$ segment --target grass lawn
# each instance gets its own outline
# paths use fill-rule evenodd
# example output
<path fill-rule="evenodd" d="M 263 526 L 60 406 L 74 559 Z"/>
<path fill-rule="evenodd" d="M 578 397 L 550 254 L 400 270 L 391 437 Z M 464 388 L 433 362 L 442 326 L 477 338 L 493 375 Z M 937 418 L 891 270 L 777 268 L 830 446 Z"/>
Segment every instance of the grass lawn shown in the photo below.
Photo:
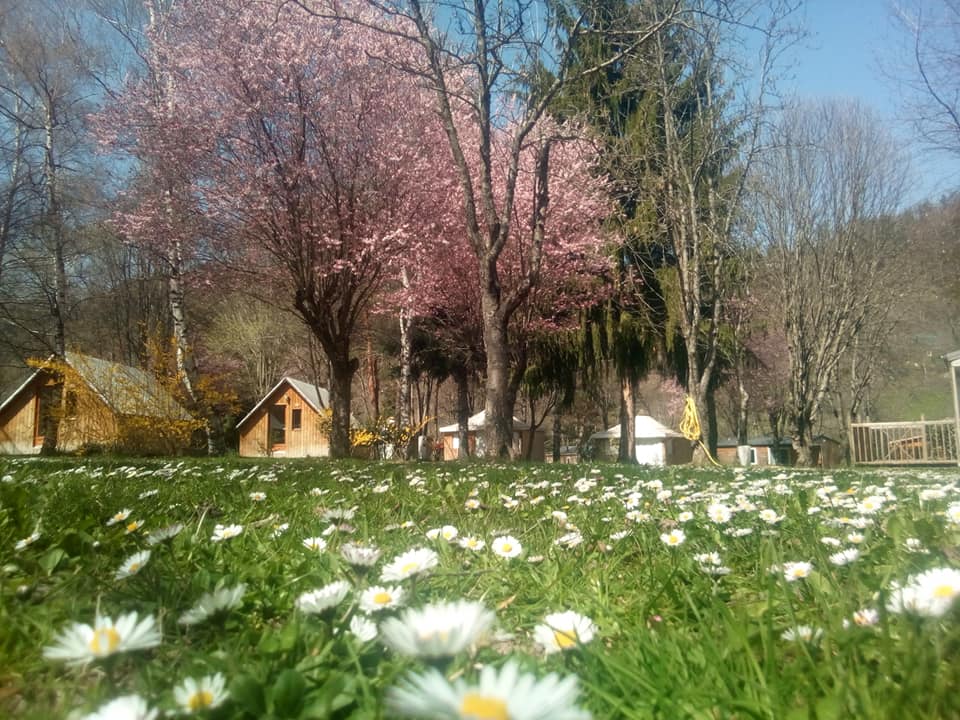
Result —
<path fill-rule="evenodd" d="M 960 570 L 960 474 L 954 469 L 843 471 L 832 472 L 636 469 L 613 466 L 519 466 L 215 460 L 0 460 L 0 716 L 38 718 L 149 717 L 191 712 L 211 718 L 355 718 L 410 717 L 524 720 L 555 718 L 960 718 Z"/>

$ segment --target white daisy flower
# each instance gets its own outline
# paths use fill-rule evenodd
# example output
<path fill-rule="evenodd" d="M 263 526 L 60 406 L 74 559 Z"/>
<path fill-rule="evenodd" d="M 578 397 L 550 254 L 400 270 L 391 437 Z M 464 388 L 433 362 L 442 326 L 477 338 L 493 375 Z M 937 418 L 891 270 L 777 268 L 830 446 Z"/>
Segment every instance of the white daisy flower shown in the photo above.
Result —
<path fill-rule="evenodd" d="M 732 516 L 732 512 L 728 505 L 721 503 L 713 503 L 708 506 L 706 512 L 711 521 L 717 524 L 724 524 L 729 521 Z"/>
<path fill-rule="evenodd" d="M 477 684 L 467 684 L 461 677 L 452 684 L 438 671 L 432 668 L 421 674 L 410 674 L 396 686 L 388 689 L 385 698 L 387 714 L 392 717 L 483 720 L 590 720 L 590 713 L 576 706 L 579 692 L 577 679 L 574 675 L 564 678 L 552 673 L 540 679 L 521 670 L 517 662 L 511 659 L 499 670 L 489 665 L 482 668 Z"/>
<path fill-rule="evenodd" d="M 369 642 L 375 639 L 378 634 L 376 623 L 364 616 L 360 615 L 354 615 L 349 624 L 349 631 L 354 635 L 362 642 Z"/>
<path fill-rule="evenodd" d="M 398 617 L 393 617 L 383 621 L 380 626 L 381 637 L 385 645 L 401 655 L 432 658 L 452 656 L 475 644 L 490 628 L 494 621 L 494 614 L 480 603 L 468 601 L 434 603 L 419 609 L 407 609 Z"/>
<path fill-rule="evenodd" d="M 384 582 L 396 582 L 417 575 L 426 573 L 436 567 L 439 561 L 439 556 L 432 550 L 425 548 L 415 548 L 398 556 L 384 566 L 380 579 Z"/>
<path fill-rule="evenodd" d="M 140 520 L 134 520 L 126 524 L 124 533 L 128 535 L 134 533 L 138 530 L 144 526 L 144 522 Z"/>
<path fill-rule="evenodd" d="M 465 501 L 464 506 L 467 510 L 476 510 L 481 508 L 481 504 L 479 500 L 474 497 L 470 497 Z"/>
<path fill-rule="evenodd" d="M 759 512 L 760 519 L 764 522 L 771 525 L 779 523 L 784 517 L 780 515 L 774 510 L 770 509 L 765 509 Z"/>
<path fill-rule="evenodd" d="M 491 544 L 491 550 L 498 556 L 508 559 L 514 558 L 520 555 L 522 551 L 522 546 L 517 539 L 509 535 L 495 537 Z"/>
<path fill-rule="evenodd" d="M 853 612 L 853 621 L 855 625 L 862 627 L 868 627 L 876 625 L 879 621 L 879 612 L 871 607 Z"/>
<path fill-rule="evenodd" d="M 120 522 L 124 521 L 129 517 L 132 512 L 132 510 L 128 508 L 125 508 L 120 511 L 116 513 L 107 520 L 106 523 L 107 526 L 111 526 Z"/>
<path fill-rule="evenodd" d="M 576 547 L 582 544 L 584 539 L 582 535 L 579 531 L 573 531 L 567 533 L 560 537 L 554 540 L 554 544 L 558 546 L 570 548 Z"/>
<path fill-rule="evenodd" d="M 675 547 L 684 543 L 685 539 L 685 533 L 681 530 L 675 529 L 667 533 L 660 534 L 660 538 L 663 543 L 671 547 Z"/>
<path fill-rule="evenodd" d="M 255 491 L 249 493 L 249 497 L 252 501 L 257 502 L 263 502 L 266 498 L 266 493 L 261 491 Z"/>
<path fill-rule="evenodd" d="M 474 536 L 467 536 L 459 539 L 458 543 L 461 548 L 467 549 L 476 552 L 483 550 L 486 544 L 485 541 Z"/>
<path fill-rule="evenodd" d="M 568 650 L 588 642 L 594 638 L 596 627 L 591 619 L 572 610 L 558 613 L 553 613 L 546 616 L 543 623 L 535 626 L 533 633 L 535 642 L 541 646 L 547 654 Z"/>
<path fill-rule="evenodd" d="M 822 634 L 823 630 L 806 625 L 800 625 L 786 630 L 781 634 L 781 638 L 788 641 L 797 642 L 804 642 L 812 644 L 818 642 Z"/>
<path fill-rule="evenodd" d="M 301 611 L 308 614 L 319 614 L 339 604 L 350 591 L 351 587 L 347 581 L 339 580 L 320 588 L 301 594 L 296 601 L 297 608 Z"/>
<path fill-rule="evenodd" d="M 916 588 L 916 614 L 927 617 L 941 617 L 949 611 L 957 597 L 960 596 L 960 571 L 952 568 L 933 568 L 914 577 L 911 584 Z"/>
<path fill-rule="evenodd" d="M 93 713 L 83 716 L 82 720 L 154 720 L 159 717 L 159 710 L 149 708 L 146 701 L 138 695 L 128 695 L 116 698 L 103 705 Z"/>
<path fill-rule="evenodd" d="M 127 558 L 117 571 L 114 576 L 116 580 L 121 580 L 136 574 L 147 564 L 151 556 L 151 550 L 145 550 L 136 553 Z"/>
<path fill-rule="evenodd" d="M 845 566 L 859 559 L 861 553 L 855 548 L 849 548 L 830 555 L 829 559 L 832 564 L 839 566 Z"/>
<path fill-rule="evenodd" d="M 694 518 L 694 514 L 689 511 L 684 511 L 679 514 L 677 518 L 678 522 L 683 523 L 688 522 Z"/>
<path fill-rule="evenodd" d="M 283 535 L 289 528 L 289 523 L 285 522 L 274 526 L 271 534 L 273 538 L 277 538 Z"/>
<path fill-rule="evenodd" d="M 309 550 L 319 552 L 323 552 L 327 546 L 326 540 L 321 537 L 309 537 L 302 540 L 302 545 Z"/>
<path fill-rule="evenodd" d="M 808 577 L 812 571 L 813 567 L 811 563 L 807 562 L 785 562 L 782 567 L 782 572 L 785 579 L 789 582 L 793 582 L 800 579 L 804 579 Z"/>
<path fill-rule="evenodd" d="M 211 537 L 211 542 L 220 542 L 237 536 L 243 532 L 243 526 L 238 524 L 225 526 L 221 524 L 217 524 L 214 529 L 214 533 Z"/>
<path fill-rule="evenodd" d="M 28 536 L 20 540 L 15 543 L 15 551 L 20 551 L 24 549 L 38 540 L 42 535 L 37 531 Z"/>
<path fill-rule="evenodd" d="M 177 536 L 183 530 L 184 525 L 180 523 L 176 523 L 169 526 L 150 532 L 147 537 L 146 541 L 148 545 L 153 546 Z"/>
<path fill-rule="evenodd" d="M 351 565 L 359 567 L 371 567 L 378 561 L 381 555 L 382 551 L 378 548 L 371 546 L 365 546 L 358 543 L 350 542 L 341 545 L 340 549 L 340 553 L 344 560 Z"/>
<path fill-rule="evenodd" d="M 241 583 L 231 588 L 218 588 L 212 592 L 203 594 L 194 606 L 182 614 L 178 621 L 179 624 L 190 626 L 198 624 L 219 613 L 228 611 L 240 605 L 247 587 L 245 583 Z"/>
<path fill-rule="evenodd" d="M 916 538 L 907 538 L 903 544 L 906 551 L 911 553 L 922 554 L 929 554 L 929 550 L 925 547 L 920 539 Z"/>
<path fill-rule="evenodd" d="M 150 616 L 140 619 L 135 611 L 117 618 L 116 624 L 110 617 L 97 615 L 93 626 L 81 623 L 74 623 L 54 638 L 54 644 L 43 649 L 43 656 L 48 659 L 65 661 L 71 664 L 81 664 L 122 652 L 153 648 L 161 643 L 161 635 L 154 618 Z"/>
<path fill-rule="evenodd" d="M 393 608 L 403 604 L 404 592 L 403 588 L 399 586 L 371 586 L 362 592 L 359 599 L 359 606 L 362 611 L 366 613 L 371 613 Z"/>
<path fill-rule="evenodd" d="M 226 681 L 221 672 L 198 679 L 187 678 L 179 685 L 174 688 L 173 692 L 175 700 L 183 711 L 189 713 L 195 713 L 203 710 L 216 708 L 226 700 L 229 694 L 226 689 Z"/>

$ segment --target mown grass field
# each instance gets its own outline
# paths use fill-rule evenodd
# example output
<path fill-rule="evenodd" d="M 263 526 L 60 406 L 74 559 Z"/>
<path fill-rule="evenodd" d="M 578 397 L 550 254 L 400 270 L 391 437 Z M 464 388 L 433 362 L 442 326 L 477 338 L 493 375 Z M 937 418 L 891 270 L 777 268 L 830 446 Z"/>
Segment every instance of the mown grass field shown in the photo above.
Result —
<path fill-rule="evenodd" d="M 136 694 L 150 710 L 218 718 L 960 718 L 960 475 L 953 469 L 812 472 L 210 460 L 0 460 L 0 714 L 8 718 L 108 717 L 94 714 L 113 699 Z M 412 637 L 413 650 L 384 645 L 383 627 L 413 623 L 405 609 L 474 600 L 495 622 L 451 656 L 414 657 L 419 644 L 445 643 L 465 629 L 438 628 L 429 615 Z M 577 678 L 567 714 L 505 695 L 522 693 L 534 698 L 544 687 L 491 683 L 489 669 L 516 665 L 542 682 L 549 674 Z M 453 683 L 438 690 L 448 710 L 411 706 L 410 693 L 429 693 L 415 678 L 435 669 Z M 436 567 L 397 580 L 393 558 L 416 547 L 434 551 Z M 119 616 L 149 617 L 161 636 L 125 651 L 130 629 L 118 625 Z M 205 616 L 196 606 L 205 593 L 236 588 L 235 607 Z M 572 611 L 586 617 L 575 631 L 541 627 L 552 612 Z M 348 543 L 376 547 L 382 554 L 370 568 L 351 564 Z M 93 625 L 97 613 L 117 624 L 93 638 L 73 623 Z M 224 687 L 182 687 L 186 680 L 221 675 Z"/>

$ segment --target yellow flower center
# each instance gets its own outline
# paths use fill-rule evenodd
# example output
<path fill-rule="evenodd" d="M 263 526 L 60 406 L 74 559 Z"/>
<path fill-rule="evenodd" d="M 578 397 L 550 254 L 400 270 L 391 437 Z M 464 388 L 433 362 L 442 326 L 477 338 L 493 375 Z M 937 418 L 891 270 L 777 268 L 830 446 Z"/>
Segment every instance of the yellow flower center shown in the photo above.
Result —
<path fill-rule="evenodd" d="M 129 567 L 128 570 L 131 574 L 134 573 L 138 572 L 141 567 L 140 563 L 134 562 L 136 563 L 132 563 Z"/>
<path fill-rule="evenodd" d="M 501 698 L 488 697 L 475 693 L 466 693 L 462 700 L 460 708 L 460 717 L 466 720 L 510 720 L 507 704 Z"/>
<path fill-rule="evenodd" d="M 199 690 L 190 697 L 187 704 L 191 712 L 194 712 L 211 706 L 214 700 L 213 695 L 209 690 Z"/>
<path fill-rule="evenodd" d="M 373 597 L 373 602 L 378 605 L 384 605 L 389 604 L 392 600 L 392 596 L 387 592 L 377 592 Z"/>
<path fill-rule="evenodd" d="M 575 646 L 577 642 L 575 633 L 571 631 L 563 631 L 555 630 L 553 634 L 557 646 L 564 650 L 569 648 Z"/>
<path fill-rule="evenodd" d="M 511 544 L 507 543 L 504 543 L 501 549 L 503 553 L 510 553 L 513 549 Z"/>
<path fill-rule="evenodd" d="M 127 532 L 132 532 L 136 530 L 139 526 L 138 522 L 136 521 L 131 521 L 126 527 Z"/>
<path fill-rule="evenodd" d="M 419 563 L 415 561 L 406 564 L 401 567 L 401 573 L 409 573 L 414 571 L 419 568 Z"/>
<path fill-rule="evenodd" d="M 956 589 L 951 585 L 943 584 L 936 587 L 933 593 L 934 597 L 939 598 L 949 598 L 953 597 L 956 593 Z"/>
<path fill-rule="evenodd" d="M 113 626 L 105 628 L 98 628 L 94 633 L 89 644 L 90 649 L 95 655 L 100 656 L 108 655 L 116 651 L 121 641 L 121 637 Z"/>

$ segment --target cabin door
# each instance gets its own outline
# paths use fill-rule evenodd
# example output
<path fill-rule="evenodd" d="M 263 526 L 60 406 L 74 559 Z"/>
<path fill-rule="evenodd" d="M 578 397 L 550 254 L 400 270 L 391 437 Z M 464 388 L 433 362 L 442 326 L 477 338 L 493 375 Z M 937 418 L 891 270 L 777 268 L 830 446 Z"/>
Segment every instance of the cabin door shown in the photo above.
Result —
<path fill-rule="evenodd" d="M 269 421 L 268 436 L 270 452 L 283 451 L 286 449 L 286 405 L 280 404 L 275 404 L 270 407 L 269 414 Z"/>

